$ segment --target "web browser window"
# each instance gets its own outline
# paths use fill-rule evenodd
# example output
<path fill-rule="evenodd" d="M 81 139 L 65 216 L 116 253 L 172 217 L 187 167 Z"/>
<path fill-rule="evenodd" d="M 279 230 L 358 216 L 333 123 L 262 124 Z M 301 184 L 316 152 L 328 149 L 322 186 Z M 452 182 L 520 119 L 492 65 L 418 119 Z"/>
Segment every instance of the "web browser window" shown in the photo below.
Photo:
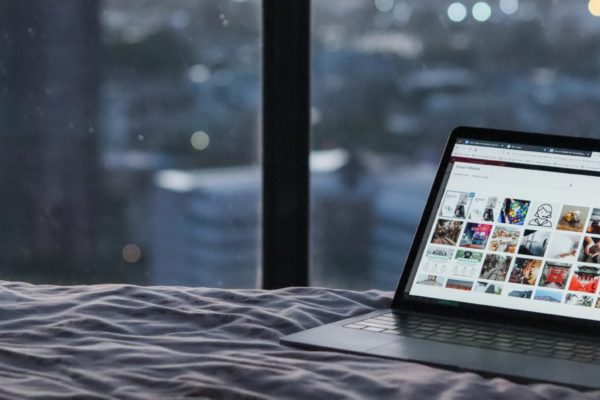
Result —
<path fill-rule="evenodd" d="M 441 190 L 430 219 L 426 238 L 422 243 L 409 289 L 410 295 L 587 319 L 600 320 L 600 300 L 598 293 L 600 274 L 600 154 L 592 151 L 459 139 L 453 150 Z"/>

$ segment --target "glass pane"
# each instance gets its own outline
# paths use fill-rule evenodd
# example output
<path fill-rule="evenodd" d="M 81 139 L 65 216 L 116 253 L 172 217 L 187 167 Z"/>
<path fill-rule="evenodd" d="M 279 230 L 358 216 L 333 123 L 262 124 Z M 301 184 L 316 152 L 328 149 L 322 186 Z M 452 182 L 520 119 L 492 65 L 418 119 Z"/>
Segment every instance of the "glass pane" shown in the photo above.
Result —
<path fill-rule="evenodd" d="M 353 1 L 343 0 L 313 0 L 312 130 L 313 152 L 312 177 L 312 284 L 348 288 L 395 288 L 447 136 L 454 126 L 467 125 L 589 136 L 597 136 L 596 123 L 600 100 L 597 78 L 600 71 L 600 20 L 591 14 L 600 14 L 600 2 L 574 2 L 538 0 L 447 1 L 397 0 Z"/>
<path fill-rule="evenodd" d="M 46 283 L 79 284 L 106 282 L 252 287 L 257 285 L 260 178 L 258 150 L 260 99 L 260 0 L 111 0 L 63 1 L 58 8 L 54 2 L 22 0 L 0 2 L 0 117 L 2 145 L 0 149 L 2 202 L 1 219 L 0 279 Z"/>

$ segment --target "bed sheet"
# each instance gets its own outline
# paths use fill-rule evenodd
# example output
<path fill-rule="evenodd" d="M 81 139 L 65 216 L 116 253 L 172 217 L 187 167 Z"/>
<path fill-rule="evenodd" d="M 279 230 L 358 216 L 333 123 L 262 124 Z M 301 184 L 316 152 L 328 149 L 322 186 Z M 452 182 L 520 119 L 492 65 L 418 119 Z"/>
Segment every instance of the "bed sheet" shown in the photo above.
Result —
<path fill-rule="evenodd" d="M 281 345 L 278 340 L 283 335 L 389 306 L 391 293 L 378 291 L 359 292 L 318 288 L 290 288 L 274 291 L 171 287 L 142 287 L 126 285 L 58 286 L 0 282 L 0 398 L 24 398 L 41 399 L 64 398 L 108 399 L 247 398 L 272 399 L 384 399 L 388 398 L 457 399 L 505 398 L 510 399 L 557 399 L 600 398 L 600 392 L 581 392 L 568 388 L 544 384 L 518 385 L 502 378 L 486 379 L 474 373 L 459 373 L 413 363 L 325 351 L 304 351 Z"/>

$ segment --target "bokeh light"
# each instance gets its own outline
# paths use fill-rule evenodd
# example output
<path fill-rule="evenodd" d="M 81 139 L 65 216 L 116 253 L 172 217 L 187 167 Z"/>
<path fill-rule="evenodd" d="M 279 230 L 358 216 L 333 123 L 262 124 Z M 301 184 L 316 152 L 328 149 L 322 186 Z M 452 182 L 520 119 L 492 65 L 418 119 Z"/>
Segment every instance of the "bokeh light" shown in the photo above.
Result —
<path fill-rule="evenodd" d="M 124 260 L 128 263 L 134 263 L 138 262 L 141 258 L 142 254 L 142 252 L 139 246 L 135 244 L 128 244 L 123 247 L 122 252 L 122 256 Z"/>
<path fill-rule="evenodd" d="M 460 2 L 457 2 L 450 4 L 447 11 L 448 17 L 451 21 L 456 22 L 460 22 L 464 20 L 466 18 L 467 14 L 467 10 L 465 6 L 461 3 Z"/>
<path fill-rule="evenodd" d="M 410 5 L 409 5 L 405 2 L 399 2 L 394 6 L 393 13 L 393 14 L 397 22 L 401 23 L 405 23 L 408 22 L 412 14 L 412 9 Z"/>
<path fill-rule="evenodd" d="M 394 0 L 375 0 L 374 4 L 378 11 L 383 12 L 388 12 L 392 10 L 394 6 Z"/>
<path fill-rule="evenodd" d="M 189 68 L 188 73 L 189 80 L 195 83 L 203 83 L 207 81 L 210 77 L 210 70 L 205 66 L 200 64 L 196 64 Z"/>
<path fill-rule="evenodd" d="M 485 2 L 479 2 L 475 4 L 474 5 L 472 9 L 472 14 L 474 19 L 480 22 L 484 22 L 488 20 L 490 18 L 491 14 L 491 7 Z"/>
<path fill-rule="evenodd" d="M 588 4 L 588 9 L 591 14 L 596 17 L 600 17 L 600 0 L 590 0 Z"/>
<path fill-rule="evenodd" d="M 499 6 L 502 12 L 508 15 L 512 15 L 513 14 L 517 11 L 519 7 L 519 3 L 518 0 L 500 0 Z"/>
<path fill-rule="evenodd" d="M 210 139 L 207 133 L 203 131 L 198 131 L 196 132 L 195 132 L 191 135 L 190 142 L 193 148 L 197 150 L 202 150 L 206 149 L 209 145 L 210 143 Z"/>

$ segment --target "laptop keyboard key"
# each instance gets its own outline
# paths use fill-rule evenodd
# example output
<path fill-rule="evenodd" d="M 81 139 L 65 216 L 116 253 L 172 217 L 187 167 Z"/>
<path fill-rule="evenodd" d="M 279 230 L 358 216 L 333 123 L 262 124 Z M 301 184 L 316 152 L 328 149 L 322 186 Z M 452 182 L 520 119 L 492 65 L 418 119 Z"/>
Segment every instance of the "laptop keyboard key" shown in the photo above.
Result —
<path fill-rule="evenodd" d="M 386 329 L 381 328 L 371 327 L 372 326 L 368 326 L 362 330 L 376 332 L 382 332 Z"/>
<path fill-rule="evenodd" d="M 353 324 L 346 324 L 348 325 L 344 325 L 344 327 L 355 329 L 361 329 L 365 328 L 365 325 Z"/>

